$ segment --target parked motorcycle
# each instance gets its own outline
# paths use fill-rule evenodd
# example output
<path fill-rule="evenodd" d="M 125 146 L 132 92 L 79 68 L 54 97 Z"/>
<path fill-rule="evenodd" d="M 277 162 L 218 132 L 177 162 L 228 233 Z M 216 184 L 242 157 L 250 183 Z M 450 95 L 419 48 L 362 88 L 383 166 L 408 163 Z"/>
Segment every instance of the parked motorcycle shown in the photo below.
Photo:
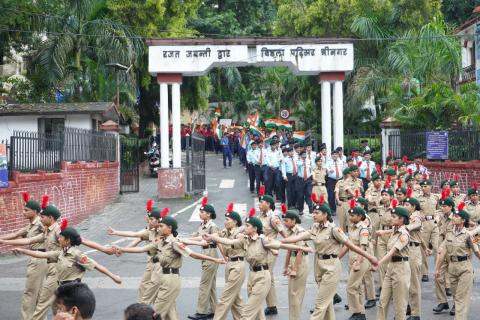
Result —
<path fill-rule="evenodd" d="M 151 176 L 156 176 L 158 170 L 160 166 L 160 151 L 156 143 L 154 143 L 148 152 L 144 152 L 144 154 L 148 157 L 150 172 Z"/>

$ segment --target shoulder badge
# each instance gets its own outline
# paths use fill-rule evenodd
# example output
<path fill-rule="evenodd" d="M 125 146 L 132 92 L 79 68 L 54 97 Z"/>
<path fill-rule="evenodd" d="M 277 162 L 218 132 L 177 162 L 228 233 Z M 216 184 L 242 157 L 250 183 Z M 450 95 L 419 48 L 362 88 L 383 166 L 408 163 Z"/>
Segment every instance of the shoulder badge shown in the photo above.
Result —
<path fill-rule="evenodd" d="M 85 264 L 88 263 L 88 257 L 86 255 L 82 255 L 81 257 L 80 255 L 79 261 L 81 264 Z"/>
<path fill-rule="evenodd" d="M 399 239 L 402 243 L 406 243 L 408 240 L 408 236 L 404 234 L 402 234 L 399 238 Z"/>

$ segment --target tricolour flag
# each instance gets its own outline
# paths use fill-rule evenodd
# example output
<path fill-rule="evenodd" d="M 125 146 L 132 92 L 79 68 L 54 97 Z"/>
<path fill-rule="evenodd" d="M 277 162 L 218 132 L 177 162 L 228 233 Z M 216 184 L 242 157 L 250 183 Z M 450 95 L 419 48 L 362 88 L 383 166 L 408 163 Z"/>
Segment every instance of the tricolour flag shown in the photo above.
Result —
<path fill-rule="evenodd" d="M 282 129 L 291 131 L 292 130 L 292 126 L 287 120 L 279 119 L 277 121 L 276 119 L 277 127 L 278 129 Z"/>
<path fill-rule="evenodd" d="M 305 131 L 294 131 L 292 136 L 295 141 L 298 142 L 304 142 L 305 140 Z"/>
<path fill-rule="evenodd" d="M 264 136 L 264 135 L 259 128 L 253 125 L 250 125 L 250 129 L 249 127 L 251 133 L 259 135 L 263 140 Z"/>
<path fill-rule="evenodd" d="M 264 122 L 265 123 L 265 127 L 271 129 L 273 129 L 277 128 L 277 119 L 269 119 Z"/>

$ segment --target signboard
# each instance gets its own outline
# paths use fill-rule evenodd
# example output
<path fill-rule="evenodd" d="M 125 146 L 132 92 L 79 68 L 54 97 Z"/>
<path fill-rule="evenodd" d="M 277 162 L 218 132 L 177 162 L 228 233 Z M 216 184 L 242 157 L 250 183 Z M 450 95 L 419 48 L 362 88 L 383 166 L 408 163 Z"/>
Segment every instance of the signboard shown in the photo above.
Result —
<path fill-rule="evenodd" d="M 290 116 L 290 114 L 289 110 L 285 109 L 284 109 L 280 111 L 280 117 L 283 119 L 288 119 Z"/>
<path fill-rule="evenodd" d="M 426 132 L 426 143 L 427 159 L 438 160 L 444 160 L 448 159 L 448 131 L 436 131 L 434 132 Z"/>
<path fill-rule="evenodd" d="M 0 144 L 0 188 L 4 188 L 8 187 L 9 183 L 8 182 L 8 178 L 7 159 L 7 155 L 6 144 Z"/>
<path fill-rule="evenodd" d="M 232 119 L 220 119 L 219 122 L 219 124 L 227 127 L 230 127 L 232 122 Z"/>

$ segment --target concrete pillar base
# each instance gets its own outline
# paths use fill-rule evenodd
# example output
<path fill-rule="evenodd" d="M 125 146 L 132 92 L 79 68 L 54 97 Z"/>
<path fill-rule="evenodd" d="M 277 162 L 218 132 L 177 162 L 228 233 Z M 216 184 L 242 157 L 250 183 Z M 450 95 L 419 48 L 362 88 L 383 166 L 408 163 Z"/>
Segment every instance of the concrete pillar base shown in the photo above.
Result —
<path fill-rule="evenodd" d="M 159 199 L 164 199 L 183 198 L 185 195 L 185 168 L 159 168 L 157 172 L 158 174 L 157 186 L 158 196 Z"/>

